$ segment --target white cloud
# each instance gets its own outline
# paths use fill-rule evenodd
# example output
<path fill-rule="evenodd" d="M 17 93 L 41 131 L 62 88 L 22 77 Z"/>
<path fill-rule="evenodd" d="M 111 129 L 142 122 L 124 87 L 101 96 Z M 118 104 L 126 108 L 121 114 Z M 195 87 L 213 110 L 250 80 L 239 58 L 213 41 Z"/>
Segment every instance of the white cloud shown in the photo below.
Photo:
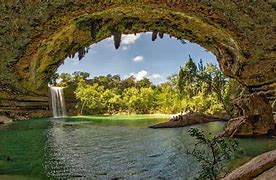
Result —
<path fill-rule="evenodd" d="M 126 45 L 133 44 L 140 38 L 141 34 L 135 34 L 137 35 L 133 34 L 122 34 L 121 40 L 121 44 Z M 109 41 L 113 41 L 114 37 L 113 39 L 113 36 L 110 37 L 105 39 L 105 40 Z"/>
<path fill-rule="evenodd" d="M 161 79 L 162 77 L 162 75 L 158 74 L 150 74 L 146 71 L 144 70 L 142 70 L 136 73 L 132 73 L 129 75 L 124 75 L 123 78 L 125 79 L 131 76 L 134 76 L 137 82 L 138 81 L 139 81 L 143 79 L 143 78 L 147 78 L 151 80 L 157 79 Z"/>
<path fill-rule="evenodd" d="M 144 59 L 144 57 L 142 56 L 136 56 L 133 60 L 133 61 L 138 62 L 145 60 Z"/>
<path fill-rule="evenodd" d="M 149 76 L 149 79 L 160 79 L 162 76 L 159 74 L 153 74 Z"/>
<path fill-rule="evenodd" d="M 142 70 L 137 73 L 131 73 L 130 76 L 134 76 L 137 81 L 139 81 L 143 79 L 143 78 L 147 76 L 148 72 L 144 70 Z"/>
<path fill-rule="evenodd" d="M 70 58 L 70 62 L 71 60 L 74 64 L 75 65 L 79 65 L 80 62 L 76 54 L 74 58 Z"/>
<path fill-rule="evenodd" d="M 135 36 L 135 34 L 131 34 L 125 35 L 123 34 L 121 38 L 121 44 L 125 45 L 134 44 L 136 41 L 137 40 L 139 39 L 141 35 L 140 34 L 136 34 Z"/>
<path fill-rule="evenodd" d="M 130 75 L 123 75 L 123 79 L 127 79 L 129 76 Z"/>

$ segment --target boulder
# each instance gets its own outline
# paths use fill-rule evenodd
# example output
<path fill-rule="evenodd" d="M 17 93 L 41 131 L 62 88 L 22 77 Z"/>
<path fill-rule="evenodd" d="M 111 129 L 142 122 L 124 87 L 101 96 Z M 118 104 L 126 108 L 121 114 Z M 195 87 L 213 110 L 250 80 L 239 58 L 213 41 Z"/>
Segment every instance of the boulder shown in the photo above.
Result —
<path fill-rule="evenodd" d="M 253 179 L 255 180 L 270 180 L 275 179 L 276 175 L 276 166 L 274 166 L 274 167 L 266 171 L 257 177 Z"/>
<path fill-rule="evenodd" d="M 249 117 L 243 116 L 241 117 L 235 118 L 230 120 L 227 125 L 226 129 L 224 131 L 224 136 L 232 136 L 236 135 L 243 136 L 248 136 L 253 134 L 253 127 L 249 119 Z"/>
<path fill-rule="evenodd" d="M 229 119 L 222 118 L 215 116 L 208 115 L 201 113 L 191 112 L 186 114 L 177 116 L 171 119 L 170 121 L 150 126 L 150 128 L 172 128 L 183 127 L 191 125 L 206 123 L 210 122 L 219 121 L 226 121 Z"/>
<path fill-rule="evenodd" d="M 231 119 L 228 123 L 226 128 L 223 133 L 224 136 L 252 136 L 265 135 L 275 130 L 273 115 L 271 106 L 265 95 L 260 93 L 258 94 L 251 94 L 236 100 L 234 103 L 235 111 L 235 118 Z"/>
<path fill-rule="evenodd" d="M 11 123 L 12 121 L 13 120 L 5 116 L 0 116 L 0 124 L 2 124 Z"/>
<path fill-rule="evenodd" d="M 260 175 L 269 170 L 275 166 L 276 166 L 276 150 L 274 150 L 269 152 L 268 152 L 258 156 L 254 158 L 250 161 L 242 166 L 238 168 L 222 179 L 224 180 L 250 180 L 254 178 L 256 178 Z"/>

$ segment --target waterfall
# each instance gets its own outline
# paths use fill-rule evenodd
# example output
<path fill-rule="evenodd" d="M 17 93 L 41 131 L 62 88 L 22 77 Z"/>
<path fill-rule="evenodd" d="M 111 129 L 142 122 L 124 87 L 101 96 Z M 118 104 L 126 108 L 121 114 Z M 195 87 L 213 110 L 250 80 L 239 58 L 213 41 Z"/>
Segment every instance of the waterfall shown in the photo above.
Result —
<path fill-rule="evenodd" d="M 56 118 L 65 117 L 66 115 L 65 101 L 64 97 L 63 88 L 59 87 L 50 87 L 51 99 L 52 107 L 53 117 Z"/>

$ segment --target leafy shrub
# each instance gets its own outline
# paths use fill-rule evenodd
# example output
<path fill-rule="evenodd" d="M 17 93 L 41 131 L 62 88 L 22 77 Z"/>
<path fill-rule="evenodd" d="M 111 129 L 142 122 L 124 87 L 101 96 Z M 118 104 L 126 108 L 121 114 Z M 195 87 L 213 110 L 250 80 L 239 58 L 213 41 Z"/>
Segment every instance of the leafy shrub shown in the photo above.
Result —
<path fill-rule="evenodd" d="M 226 138 L 218 136 L 206 136 L 203 130 L 192 128 L 189 131 L 190 136 L 194 137 L 197 141 L 197 142 L 191 152 L 189 149 L 186 153 L 191 155 L 196 158 L 196 159 L 199 163 L 201 167 L 201 169 L 199 173 L 199 176 L 194 179 L 202 179 L 207 180 L 205 179 L 215 180 L 221 178 L 221 177 L 223 173 L 221 172 L 225 171 L 225 167 L 224 166 L 227 160 L 229 160 L 234 157 L 233 156 L 235 151 L 237 150 L 238 144 L 236 140 L 230 138 Z"/>

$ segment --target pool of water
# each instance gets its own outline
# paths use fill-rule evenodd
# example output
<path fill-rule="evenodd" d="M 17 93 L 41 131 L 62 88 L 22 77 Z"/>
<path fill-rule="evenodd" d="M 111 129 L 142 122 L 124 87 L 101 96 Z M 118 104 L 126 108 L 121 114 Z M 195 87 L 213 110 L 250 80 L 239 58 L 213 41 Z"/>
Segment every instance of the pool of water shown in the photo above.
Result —
<path fill-rule="evenodd" d="M 196 176 L 199 168 L 197 162 L 191 157 L 186 154 L 187 149 L 192 147 L 195 141 L 187 133 L 188 128 L 166 129 L 149 129 L 148 126 L 165 120 L 167 119 L 150 116 L 119 116 L 115 117 L 99 116 L 88 117 L 74 117 L 59 119 L 53 119 L 49 118 L 41 119 L 33 119 L 0 126 L 0 178 L 7 179 L 37 179 L 113 179 L 191 179 Z M 245 139 L 239 139 L 242 154 L 237 155 L 236 159 L 233 163 L 238 164 L 255 156 L 262 153 L 276 148 L 276 140 L 269 138 Z M 216 134 L 222 130 L 224 123 L 220 122 L 215 122 L 195 126 L 213 134 Z"/>

